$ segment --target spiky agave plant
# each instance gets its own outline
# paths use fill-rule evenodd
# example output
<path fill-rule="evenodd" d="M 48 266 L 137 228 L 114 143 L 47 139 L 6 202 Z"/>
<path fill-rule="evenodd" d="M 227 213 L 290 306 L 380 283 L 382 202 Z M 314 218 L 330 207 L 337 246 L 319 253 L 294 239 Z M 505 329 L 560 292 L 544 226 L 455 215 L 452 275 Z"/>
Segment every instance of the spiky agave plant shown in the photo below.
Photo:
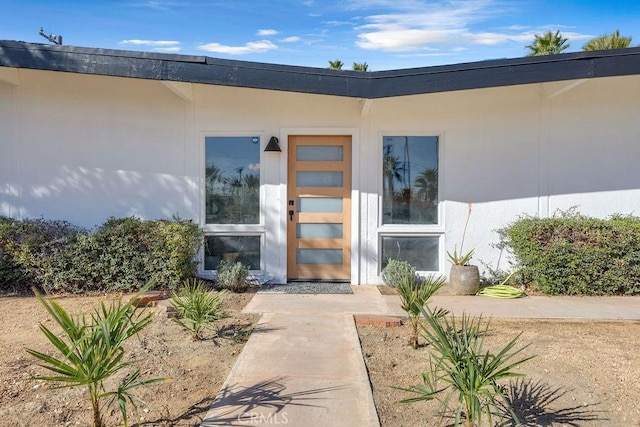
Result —
<path fill-rule="evenodd" d="M 171 303 L 177 311 L 179 317 L 172 320 L 189 331 L 193 340 L 201 340 L 203 331 L 217 321 L 225 317 L 225 315 L 221 308 L 226 290 L 214 293 L 210 293 L 202 280 L 196 279 L 186 280 L 180 292 L 174 292 L 172 296 Z"/>
<path fill-rule="evenodd" d="M 439 320 L 430 314 L 427 309 L 422 309 L 427 324 L 422 327 L 423 336 L 430 341 L 429 370 L 422 374 L 423 384 L 402 389 L 418 395 L 415 397 L 403 400 L 404 403 L 436 399 L 442 404 L 443 413 L 452 408 L 455 413 L 455 425 L 460 425 L 462 414 L 464 414 L 466 426 L 481 425 L 485 416 L 491 426 L 493 414 L 503 412 L 502 408 L 506 408 L 515 421 L 519 422 L 510 405 L 506 388 L 498 382 L 505 379 L 524 375 L 513 370 L 534 356 L 514 360 L 529 345 L 513 350 L 521 334 L 517 335 L 495 354 L 484 349 L 484 338 L 489 326 L 488 320 L 483 327 L 481 317 L 471 317 L 464 314 L 458 323 L 454 315 Z M 450 408 L 450 402 L 453 398 L 456 407 Z"/>
<path fill-rule="evenodd" d="M 167 380 L 167 378 L 158 378 L 139 381 L 140 369 L 136 369 L 115 391 L 106 391 L 103 382 L 131 364 L 122 361 L 125 353 L 123 345 L 126 340 L 139 332 L 151 323 L 153 314 L 138 310 L 132 304 L 138 296 L 150 287 L 147 286 L 125 304 L 121 297 L 107 305 L 102 301 L 88 320 L 86 316 L 73 317 L 54 300 L 45 299 L 41 294 L 34 290 L 36 297 L 61 328 L 63 333 L 62 338 L 44 325 L 40 323 L 40 329 L 59 354 L 53 356 L 31 349 L 25 350 L 30 354 L 42 362 L 39 366 L 52 371 L 55 375 L 34 377 L 30 379 L 52 382 L 56 388 L 87 386 L 93 413 L 93 427 L 104 427 L 101 402 L 107 398 L 107 405 L 117 402 L 121 412 L 124 427 L 127 426 L 127 404 L 131 403 L 134 408 L 141 400 L 131 393 L 132 389 Z"/>

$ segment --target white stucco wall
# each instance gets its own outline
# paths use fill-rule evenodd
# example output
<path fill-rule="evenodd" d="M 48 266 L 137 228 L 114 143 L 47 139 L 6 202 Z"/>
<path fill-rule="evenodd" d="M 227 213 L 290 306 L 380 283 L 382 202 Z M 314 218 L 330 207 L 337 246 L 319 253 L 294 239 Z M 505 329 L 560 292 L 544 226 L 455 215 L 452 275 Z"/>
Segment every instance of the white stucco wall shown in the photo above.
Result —
<path fill-rule="evenodd" d="M 186 172 L 185 155 L 185 103 L 167 90 L 158 90 L 159 82 L 96 77 L 72 74 L 20 70 L 19 84 L 15 89 L 13 126 L 15 139 L 11 177 L 6 181 L 20 193 L 8 209 L 23 217 L 43 217 L 65 219 L 80 225 L 92 226 L 111 216 L 166 217 L 176 213 L 189 218 L 195 214 L 197 207 L 194 177 Z"/>
<path fill-rule="evenodd" d="M 444 249 L 450 250 L 460 241 L 469 199 L 474 204 L 464 248 L 476 248 L 475 260 L 495 267 L 506 267 L 500 253 L 490 245 L 498 240 L 494 231 L 522 215 L 545 215 L 576 205 L 585 214 L 600 216 L 640 212 L 640 176 L 634 162 L 640 157 L 638 116 L 640 112 L 640 77 L 636 76 L 454 92 L 367 101 L 347 98 L 236 88 L 181 84 L 177 93 L 161 82 L 27 70 L 18 70 L 9 81 L 0 79 L 0 214 L 18 217 L 43 217 L 65 219 L 80 225 L 93 226 L 112 216 L 170 217 L 173 213 L 200 222 L 210 232 L 252 232 L 263 236 L 263 266 L 280 281 L 286 272 L 286 137 L 290 134 L 352 134 L 354 146 L 354 260 L 352 282 L 378 284 L 379 235 L 386 233 L 417 231 L 442 236 L 441 274 L 449 272 Z M 203 218 L 204 136 L 259 135 L 264 146 L 272 135 L 280 138 L 283 154 L 261 153 L 263 216 L 261 224 L 246 226 L 205 226 Z M 440 225 L 420 227 L 388 227 L 380 223 L 382 135 L 408 135 L 440 135 Z"/>

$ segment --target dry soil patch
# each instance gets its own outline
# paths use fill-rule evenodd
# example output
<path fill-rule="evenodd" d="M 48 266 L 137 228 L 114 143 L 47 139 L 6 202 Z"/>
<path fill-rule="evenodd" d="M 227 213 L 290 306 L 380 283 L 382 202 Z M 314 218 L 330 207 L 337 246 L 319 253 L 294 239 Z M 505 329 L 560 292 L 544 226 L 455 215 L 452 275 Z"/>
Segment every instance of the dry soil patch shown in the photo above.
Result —
<path fill-rule="evenodd" d="M 515 409 L 526 426 L 640 426 L 640 322 L 574 322 L 503 320 L 493 319 L 486 340 L 487 347 L 496 350 L 521 331 L 520 345 L 531 344 L 522 354 L 538 356 L 522 365 L 519 371 L 526 374 L 525 378 L 512 382 L 510 387 Z M 419 384 L 421 372 L 426 370 L 427 345 L 415 351 L 408 346 L 409 326 L 397 327 L 362 326 L 358 328 L 364 356 L 369 372 L 378 413 L 382 426 L 429 426 L 448 425 L 452 420 L 441 420 L 435 413 L 439 406 L 431 401 L 413 404 L 402 404 L 397 402 L 412 395 L 390 386 L 408 387 Z"/>
<path fill-rule="evenodd" d="M 141 369 L 143 378 L 170 377 L 172 381 L 138 389 L 137 394 L 148 404 L 141 406 L 137 416 L 130 418 L 130 425 L 176 426 L 198 425 L 208 410 L 241 350 L 250 330 L 257 323 L 258 316 L 240 313 L 253 294 L 227 294 L 224 308 L 230 317 L 219 322 L 219 326 L 229 338 L 219 338 L 193 342 L 188 333 L 169 319 L 161 308 L 148 308 L 156 313 L 151 325 L 128 343 L 127 356 Z M 34 297 L 2 297 L 0 299 L 0 323 L 2 332 L 0 339 L 0 426 L 85 426 L 91 423 L 91 411 L 85 396 L 86 391 L 81 388 L 50 390 L 46 383 L 27 380 L 31 376 L 47 374 L 24 349 L 30 348 L 45 352 L 53 350 L 37 326 L 42 322 L 55 331 L 57 327 Z M 102 299 L 114 298 L 110 295 L 99 297 L 64 297 L 56 298 L 61 305 L 75 314 L 88 313 Z M 116 411 L 106 411 L 105 421 L 111 426 L 119 425 Z"/>

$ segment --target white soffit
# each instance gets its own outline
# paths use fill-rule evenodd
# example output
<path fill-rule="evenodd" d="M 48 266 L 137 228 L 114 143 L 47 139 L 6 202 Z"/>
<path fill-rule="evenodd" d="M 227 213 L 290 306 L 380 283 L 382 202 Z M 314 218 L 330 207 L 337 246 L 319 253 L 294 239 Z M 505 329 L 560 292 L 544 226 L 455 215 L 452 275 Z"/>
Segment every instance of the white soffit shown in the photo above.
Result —
<path fill-rule="evenodd" d="M 193 88 L 192 90 L 193 84 L 191 83 L 179 82 L 167 81 L 162 81 L 162 84 L 166 87 L 173 93 L 185 101 L 189 102 L 193 102 Z"/>
<path fill-rule="evenodd" d="M 18 69 L 16 68 L 0 67 L 0 83 L 5 84 L 12 86 L 18 86 L 19 80 Z"/>

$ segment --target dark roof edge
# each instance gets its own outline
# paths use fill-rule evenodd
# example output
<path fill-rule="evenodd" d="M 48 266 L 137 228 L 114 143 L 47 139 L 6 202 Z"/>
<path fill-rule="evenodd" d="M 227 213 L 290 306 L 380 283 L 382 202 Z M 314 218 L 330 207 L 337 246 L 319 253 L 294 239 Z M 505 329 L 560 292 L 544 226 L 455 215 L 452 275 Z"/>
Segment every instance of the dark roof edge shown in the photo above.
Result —
<path fill-rule="evenodd" d="M 640 74 L 640 48 L 629 48 L 616 50 L 568 53 L 556 55 L 493 60 L 437 66 L 374 72 L 360 72 L 222 59 L 200 56 L 54 45 L 0 40 L 0 66 L 88 74 L 242 87 L 373 99 L 386 97 L 565 80 Z"/>

